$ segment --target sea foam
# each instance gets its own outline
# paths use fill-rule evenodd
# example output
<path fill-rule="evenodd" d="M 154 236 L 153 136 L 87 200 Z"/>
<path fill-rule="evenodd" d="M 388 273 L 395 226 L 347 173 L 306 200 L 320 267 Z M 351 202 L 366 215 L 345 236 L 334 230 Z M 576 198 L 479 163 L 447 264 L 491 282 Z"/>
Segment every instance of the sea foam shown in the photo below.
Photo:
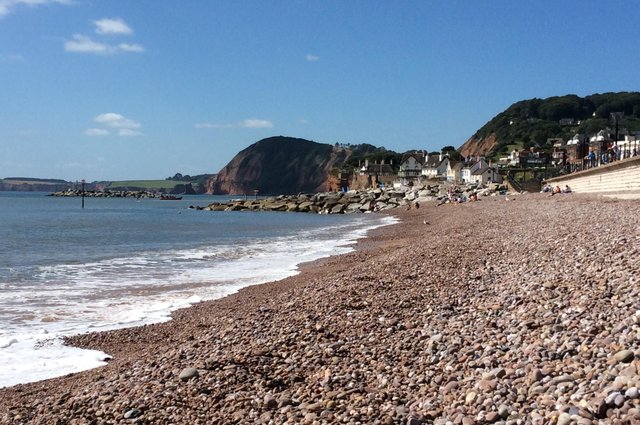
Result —
<path fill-rule="evenodd" d="M 204 300 L 221 298 L 247 286 L 285 278 L 296 274 L 301 263 L 351 251 L 353 243 L 371 229 L 392 223 L 396 220 L 386 216 L 373 221 L 368 218 L 359 222 L 351 221 L 325 228 L 317 228 L 277 237 L 257 238 L 239 244 L 235 242 L 140 251 L 133 255 L 108 257 L 94 261 L 38 266 L 33 282 L 23 282 L 12 301 L 0 306 L 0 319 L 4 325 L 0 330 L 0 387 L 36 381 L 86 370 L 105 365 L 109 355 L 102 352 L 64 346 L 63 337 L 87 332 L 109 330 L 167 321 L 174 310 L 194 305 Z"/>

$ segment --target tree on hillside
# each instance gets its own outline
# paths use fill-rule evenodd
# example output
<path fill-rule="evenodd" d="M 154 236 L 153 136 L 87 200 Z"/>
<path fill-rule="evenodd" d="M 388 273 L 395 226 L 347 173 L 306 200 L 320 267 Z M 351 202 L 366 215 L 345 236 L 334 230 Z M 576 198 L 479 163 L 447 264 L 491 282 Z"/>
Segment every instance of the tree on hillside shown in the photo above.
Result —
<path fill-rule="evenodd" d="M 506 145 L 522 143 L 525 147 L 538 147 L 544 149 L 551 149 L 547 142 L 548 138 L 561 138 L 567 141 L 577 133 L 591 135 L 602 129 L 612 127 L 611 112 L 624 112 L 624 129 L 631 131 L 640 130 L 640 92 L 622 92 L 594 94 L 583 98 L 573 94 L 542 99 L 536 98 L 517 102 L 495 116 L 476 132 L 470 140 L 470 147 L 474 142 L 495 135 L 495 143 L 492 147 L 492 152 L 484 152 L 489 156 L 503 150 Z M 573 119 L 576 124 L 559 124 L 563 118 Z"/>
<path fill-rule="evenodd" d="M 634 115 L 634 110 L 640 103 L 640 92 L 623 92 L 621 93 L 612 93 L 596 94 L 586 98 L 591 100 L 595 108 L 595 113 L 598 118 L 605 118 L 609 116 L 611 112 L 623 112 L 627 115 Z"/>
<path fill-rule="evenodd" d="M 449 156 L 450 159 L 458 161 L 463 159 L 462 155 L 452 146 L 444 146 L 441 150 L 442 153 Z"/>
<path fill-rule="evenodd" d="M 602 129 L 606 128 L 609 124 L 609 120 L 606 118 L 596 118 L 587 120 L 580 125 L 575 133 L 590 135 L 596 133 Z"/>
<path fill-rule="evenodd" d="M 586 112 L 583 108 L 584 100 L 576 95 L 566 95 L 568 96 L 554 97 L 548 99 L 540 105 L 539 110 L 540 114 L 540 118 L 550 121 L 558 121 L 564 118 L 583 118 Z"/>

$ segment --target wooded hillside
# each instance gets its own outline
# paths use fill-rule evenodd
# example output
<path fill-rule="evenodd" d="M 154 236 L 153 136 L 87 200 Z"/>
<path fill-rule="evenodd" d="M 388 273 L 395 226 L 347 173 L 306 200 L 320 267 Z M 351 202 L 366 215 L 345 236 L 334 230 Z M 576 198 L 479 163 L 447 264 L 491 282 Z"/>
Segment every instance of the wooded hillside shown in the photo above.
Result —
<path fill-rule="evenodd" d="M 584 97 L 573 95 L 560 96 L 543 99 L 536 98 L 517 102 L 493 118 L 460 147 L 460 152 L 464 155 L 483 155 L 506 154 L 510 145 L 518 145 L 524 148 L 532 146 L 543 149 L 551 149 L 548 139 L 557 138 L 568 140 L 577 133 L 590 135 L 604 128 L 613 128 L 615 122 L 612 113 L 618 113 L 618 124 L 620 129 L 626 128 L 631 131 L 640 131 L 640 92 L 621 92 L 597 94 Z"/>

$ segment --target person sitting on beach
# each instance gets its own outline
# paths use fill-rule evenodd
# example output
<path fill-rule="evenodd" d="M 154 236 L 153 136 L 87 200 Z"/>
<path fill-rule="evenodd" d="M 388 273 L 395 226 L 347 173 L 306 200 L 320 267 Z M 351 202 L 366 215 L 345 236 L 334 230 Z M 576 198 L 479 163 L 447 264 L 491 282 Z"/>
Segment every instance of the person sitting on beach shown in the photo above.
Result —
<path fill-rule="evenodd" d="M 564 193 L 570 193 L 572 192 L 571 188 L 567 185 L 565 185 L 565 188 L 561 191 Z"/>
<path fill-rule="evenodd" d="M 553 189 L 551 195 L 552 196 L 556 194 L 561 193 L 562 191 L 559 185 L 556 185 Z"/>

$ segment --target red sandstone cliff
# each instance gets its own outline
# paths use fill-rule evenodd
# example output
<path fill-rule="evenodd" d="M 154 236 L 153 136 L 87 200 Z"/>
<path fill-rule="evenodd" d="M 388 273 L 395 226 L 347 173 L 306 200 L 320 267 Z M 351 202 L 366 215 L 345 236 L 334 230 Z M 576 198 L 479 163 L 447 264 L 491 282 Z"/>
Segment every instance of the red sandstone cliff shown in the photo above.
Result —
<path fill-rule="evenodd" d="M 495 133 L 492 133 L 486 137 L 482 138 L 478 138 L 474 136 L 470 138 L 458 149 L 460 153 L 463 157 L 474 156 L 484 156 L 496 146 L 498 141 L 497 140 Z"/>
<path fill-rule="evenodd" d="M 216 194 L 253 194 L 254 190 L 258 190 L 260 194 L 296 194 L 302 192 L 312 193 L 336 188 L 335 179 L 330 173 L 333 168 L 341 165 L 349 157 L 349 150 L 331 145 L 318 143 L 303 139 L 279 136 L 261 140 L 238 153 L 216 176 L 207 182 L 207 193 Z"/>

